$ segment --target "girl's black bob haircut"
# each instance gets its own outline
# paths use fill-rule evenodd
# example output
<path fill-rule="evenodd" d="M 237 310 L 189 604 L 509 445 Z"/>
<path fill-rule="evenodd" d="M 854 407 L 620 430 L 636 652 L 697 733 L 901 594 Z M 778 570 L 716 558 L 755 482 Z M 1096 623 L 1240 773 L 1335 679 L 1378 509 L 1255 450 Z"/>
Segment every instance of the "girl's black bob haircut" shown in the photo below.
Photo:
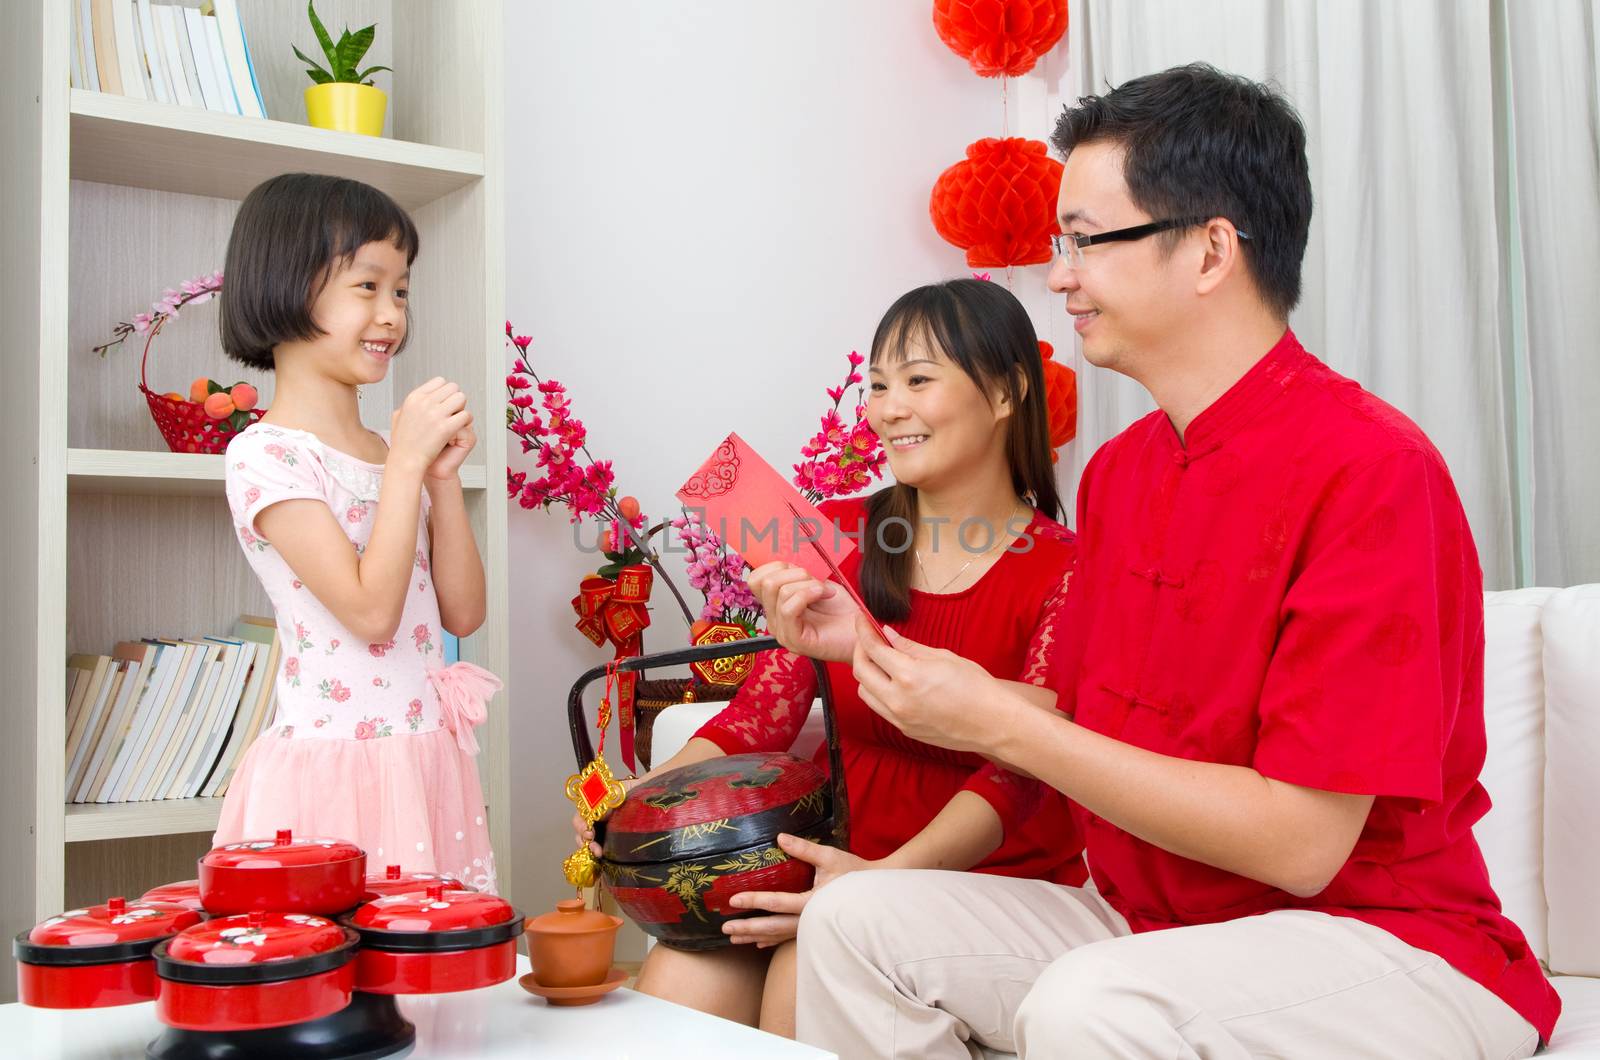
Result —
<path fill-rule="evenodd" d="M 234 359 L 257 369 L 273 370 L 273 347 L 285 341 L 316 339 L 321 333 L 310 312 L 313 304 L 334 271 L 349 263 L 361 245 L 387 241 L 405 254 L 408 267 L 418 254 L 419 236 L 413 220 L 387 193 L 358 181 L 326 175 L 298 173 L 277 176 L 255 187 L 243 202 L 234 223 L 226 254 L 220 316 L 221 343 L 225 352 Z"/>

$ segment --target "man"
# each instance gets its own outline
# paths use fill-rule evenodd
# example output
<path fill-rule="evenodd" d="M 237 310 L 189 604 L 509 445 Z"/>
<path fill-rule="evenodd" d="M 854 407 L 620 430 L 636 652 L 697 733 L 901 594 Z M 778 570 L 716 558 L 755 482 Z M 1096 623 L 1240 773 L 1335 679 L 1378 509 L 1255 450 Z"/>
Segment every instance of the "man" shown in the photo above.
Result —
<path fill-rule="evenodd" d="M 1052 140 L 1067 160 L 1058 205 L 1063 235 L 1049 281 L 1065 297 L 1089 361 L 1139 380 L 1160 406 L 1093 456 L 1077 498 L 1080 554 L 1055 662 L 1059 713 L 1029 706 L 968 661 L 894 637 L 893 649 L 847 624 L 837 594 L 778 564 L 752 578 L 780 640 L 856 638 L 855 667 L 866 702 L 910 737 L 988 756 L 1056 787 L 1077 805 L 1093 883 L 1088 889 L 943 872 L 858 872 L 835 880 L 809 903 L 800 928 L 799 1037 L 851 1057 L 968 1057 L 970 1040 L 1033 1057 L 1524 1057 L 1551 1033 L 1560 1005 L 1517 927 L 1502 916 L 1470 828 L 1489 806 L 1477 778 L 1484 759 L 1482 574 L 1461 505 L 1442 459 L 1415 424 L 1305 352 L 1288 328 L 1312 211 L 1304 131 L 1290 105 L 1266 87 L 1199 65 L 1143 77 L 1065 111 Z"/>

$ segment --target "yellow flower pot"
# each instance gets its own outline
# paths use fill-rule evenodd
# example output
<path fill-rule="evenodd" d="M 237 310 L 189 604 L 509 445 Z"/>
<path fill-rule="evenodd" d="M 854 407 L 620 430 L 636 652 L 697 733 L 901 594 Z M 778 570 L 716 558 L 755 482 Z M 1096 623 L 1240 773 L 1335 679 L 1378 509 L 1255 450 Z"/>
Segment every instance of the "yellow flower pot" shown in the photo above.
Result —
<path fill-rule="evenodd" d="M 384 122 L 387 98 L 382 90 L 372 85 L 337 82 L 310 86 L 304 90 L 308 121 L 314 127 L 381 137 Z"/>

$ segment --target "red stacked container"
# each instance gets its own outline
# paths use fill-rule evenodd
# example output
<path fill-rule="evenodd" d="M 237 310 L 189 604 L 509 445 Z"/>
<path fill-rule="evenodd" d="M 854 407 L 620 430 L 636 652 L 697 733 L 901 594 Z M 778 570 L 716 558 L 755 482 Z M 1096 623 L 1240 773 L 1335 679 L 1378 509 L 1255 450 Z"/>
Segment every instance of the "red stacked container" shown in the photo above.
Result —
<path fill-rule="evenodd" d="M 19 1000 L 26 1005 L 49 1008 L 90 1008 L 129 1004 L 153 1000 L 159 990 L 151 952 L 160 944 L 201 920 L 200 914 L 181 905 L 141 901 L 130 903 L 116 896 L 103 905 L 64 912 L 15 937 L 13 951 L 18 964 Z"/>
<path fill-rule="evenodd" d="M 504 899 L 474 891 L 450 890 L 436 883 L 421 891 L 389 895 L 372 900 L 341 920 L 360 934 L 361 947 L 357 961 L 357 990 L 381 994 L 410 994 L 451 992 L 491 986 L 515 975 L 516 938 L 524 929 L 524 917 Z"/>
<path fill-rule="evenodd" d="M 161 983 L 156 1008 L 158 1018 L 170 1026 L 186 1030 L 214 1032 L 258 1030 L 314 1020 L 338 1012 L 350 1004 L 355 980 L 356 933 L 323 917 L 308 914 L 255 911 L 244 915 L 218 918 L 194 925 L 154 949 L 154 960 Z"/>
<path fill-rule="evenodd" d="M 249 840 L 217 847 L 199 861 L 199 890 L 206 910 L 213 915 L 229 915 L 268 910 L 280 913 L 332 915 L 348 911 L 361 902 L 365 891 L 365 854 L 356 844 L 332 838 L 296 838 L 289 829 L 281 829 L 273 840 Z"/>

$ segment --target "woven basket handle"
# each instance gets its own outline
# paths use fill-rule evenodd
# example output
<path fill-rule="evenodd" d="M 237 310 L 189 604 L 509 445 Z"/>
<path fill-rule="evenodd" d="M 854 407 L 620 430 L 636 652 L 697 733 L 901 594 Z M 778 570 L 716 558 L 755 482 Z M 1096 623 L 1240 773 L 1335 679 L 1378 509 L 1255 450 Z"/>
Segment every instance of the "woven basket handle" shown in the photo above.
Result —
<path fill-rule="evenodd" d="M 140 363 L 140 386 L 142 390 L 148 391 L 146 372 L 148 357 L 153 341 L 168 318 L 162 315 L 152 326 L 147 334 Z"/>
<path fill-rule="evenodd" d="M 816 674 L 818 694 L 821 699 L 833 797 L 832 831 L 836 843 L 842 848 L 848 847 L 849 803 L 834 715 L 833 699 L 826 664 L 816 659 L 810 659 Z M 775 637 L 764 636 L 632 656 L 614 664 L 618 672 L 642 672 L 648 669 L 678 665 L 777 649 L 781 646 Z M 572 687 L 568 699 L 569 727 L 577 765 L 580 770 L 595 758 L 595 752 L 588 730 L 583 704 L 583 693 L 590 684 L 604 677 L 611 664 L 603 664 L 586 671 Z"/>

